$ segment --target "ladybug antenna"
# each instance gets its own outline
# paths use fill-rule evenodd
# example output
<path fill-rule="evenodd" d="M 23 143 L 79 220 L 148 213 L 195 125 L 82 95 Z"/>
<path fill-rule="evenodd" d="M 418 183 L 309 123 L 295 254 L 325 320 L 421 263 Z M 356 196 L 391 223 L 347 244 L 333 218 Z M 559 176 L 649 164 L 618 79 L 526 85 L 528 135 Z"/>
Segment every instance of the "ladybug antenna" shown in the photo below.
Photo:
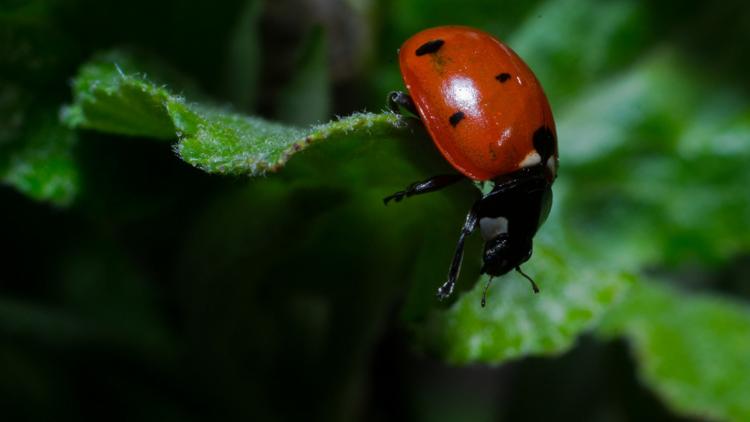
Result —
<path fill-rule="evenodd" d="M 521 270 L 520 266 L 516 266 L 515 270 L 528 280 L 531 283 L 534 293 L 539 293 L 540 290 L 532 278 L 530 277 Z"/>
<path fill-rule="evenodd" d="M 490 276 L 485 286 L 482 297 L 481 302 L 481 306 L 484 307 L 485 307 L 486 303 L 486 296 L 490 285 L 494 277 Z"/>

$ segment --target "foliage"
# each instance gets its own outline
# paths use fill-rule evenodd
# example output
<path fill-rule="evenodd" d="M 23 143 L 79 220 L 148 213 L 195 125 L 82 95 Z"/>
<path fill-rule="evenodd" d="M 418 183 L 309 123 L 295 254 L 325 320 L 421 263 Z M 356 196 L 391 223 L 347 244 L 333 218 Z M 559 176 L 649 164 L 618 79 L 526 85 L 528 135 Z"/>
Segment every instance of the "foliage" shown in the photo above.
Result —
<path fill-rule="evenodd" d="M 730 420 L 744 420 L 750 411 L 750 405 L 743 394 L 750 386 L 750 381 L 746 375 L 750 369 L 746 356 L 750 341 L 746 335 L 750 330 L 750 311 L 746 304 L 735 303 L 724 298 L 707 295 L 688 295 L 676 289 L 661 285 L 653 280 L 649 280 L 631 293 L 629 300 L 610 314 L 602 325 L 601 332 L 604 336 L 625 335 L 630 339 L 641 366 L 640 371 L 644 381 L 652 385 L 668 400 L 680 409 L 704 418 Z"/>

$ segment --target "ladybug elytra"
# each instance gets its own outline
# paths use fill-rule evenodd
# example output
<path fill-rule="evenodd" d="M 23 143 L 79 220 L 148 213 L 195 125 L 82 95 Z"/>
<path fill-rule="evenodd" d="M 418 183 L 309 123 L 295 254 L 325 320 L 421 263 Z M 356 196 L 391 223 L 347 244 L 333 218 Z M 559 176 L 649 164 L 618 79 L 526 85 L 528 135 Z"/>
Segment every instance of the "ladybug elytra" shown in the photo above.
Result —
<path fill-rule="evenodd" d="M 494 183 L 493 189 L 474 203 L 466 218 L 449 271 L 448 279 L 438 290 L 437 295 L 441 300 L 451 295 L 460 269 L 465 239 L 478 227 L 485 242 L 481 272 L 491 278 L 516 270 L 530 281 L 535 292 L 539 290 L 532 279 L 522 272 L 520 266 L 531 257 L 533 237 L 548 215 L 552 200 L 551 186 L 557 176 L 558 156 L 555 125 L 549 104 L 540 84 L 528 66 L 508 47 L 487 33 L 467 27 L 445 26 L 421 31 L 404 42 L 399 51 L 399 60 L 402 76 L 409 93 L 394 92 L 389 95 L 389 105 L 397 113 L 402 107 L 420 118 L 443 157 L 457 170 L 459 174 L 441 175 L 416 183 L 384 199 L 385 203 L 440 189 L 462 180 L 487 181 Z M 482 300 L 485 305 L 488 282 Z"/>

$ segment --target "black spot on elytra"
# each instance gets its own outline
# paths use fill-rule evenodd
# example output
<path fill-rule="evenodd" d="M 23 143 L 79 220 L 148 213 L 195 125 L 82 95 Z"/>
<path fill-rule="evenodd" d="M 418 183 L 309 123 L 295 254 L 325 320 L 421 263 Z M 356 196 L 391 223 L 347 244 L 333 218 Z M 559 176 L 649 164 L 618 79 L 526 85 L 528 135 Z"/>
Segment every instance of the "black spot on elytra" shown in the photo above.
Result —
<path fill-rule="evenodd" d="M 555 137 L 551 130 L 546 126 L 542 126 L 536 130 L 533 135 L 533 143 L 534 147 L 541 157 L 544 163 L 547 159 L 555 153 Z"/>
<path fill-rule="evenodd" d="M 419 47 L 416 51 L 416 56 L 420 56 L 437 52 L 441 48 L 445 41 L 441 39 L 435 39 L 437 40 L 432 40 L 425 43 Z"/>
<path fill-rule="evenodd" d="M 465 118 L 465 114 L 463 112 L 459 111 L 450 116 L 449 120 L 450 124 L 454 127 L 463 119 Z"/>
<path fill-rule="evenodd" d="M 509 79 L 510 79 L 511 75 L 508 73 L 500 73 L 495 77 L 499 82 L 504 83 Z"/>

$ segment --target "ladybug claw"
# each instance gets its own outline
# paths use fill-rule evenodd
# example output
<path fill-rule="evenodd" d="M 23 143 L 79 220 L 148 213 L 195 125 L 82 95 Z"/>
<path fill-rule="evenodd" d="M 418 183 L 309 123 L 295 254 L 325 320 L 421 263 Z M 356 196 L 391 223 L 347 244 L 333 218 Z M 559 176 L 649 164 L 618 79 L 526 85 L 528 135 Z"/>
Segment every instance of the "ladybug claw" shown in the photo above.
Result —
<path fill-rule="evenodd" d="M 458 174 L 449 174 L 447 175 L 438 175 L 424 181 L 416 182 L 408 186 L 405 190 L 399 191 L 387 197 L 383 200 L 386 205 L 392 200 L 399 202 L 405 198 L 435 191 L 465 179 L 464 175 Z"/>
<path fill-rule="evenodd" d="M 383 199 L 384 205 L 388 205 L 388 203 L 392 200 L 396 202 L 400 202 L 404 197 L 406 193 L 402 191 L 403 192 L 398 192 Z"/>
<path fill-rule="evenodd" d="M 452 293 L 453 289 L 453 284 L 449 283 L 446 283 L 439 288 L 438 288 L 436 296 L 437 296 L 438 300 L 444 300 L 448 298 Z"/>
<path fill-rule="evenodd" d="M 407 93 L 397 91 L 389 93 L 387 100 L 389 108 L 396 114 L 400 114 L 401 108 L 405 109 L 414 115 L 418 116 L 417 110 L 411 98 Z"/>

